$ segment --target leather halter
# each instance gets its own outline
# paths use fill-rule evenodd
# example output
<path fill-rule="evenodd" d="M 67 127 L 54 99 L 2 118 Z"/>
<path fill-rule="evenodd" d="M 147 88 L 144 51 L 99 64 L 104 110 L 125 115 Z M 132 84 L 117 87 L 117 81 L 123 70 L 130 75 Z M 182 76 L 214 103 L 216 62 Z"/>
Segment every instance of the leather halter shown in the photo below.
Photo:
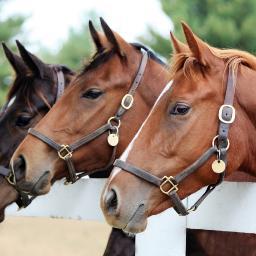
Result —
<path fill-rule="evenodd" d="M 193 163 L 175 176 L 165 176 L 161 178 L 151 174 L 148 171 L 135 166 L 119 159 L 114 162 L 114 166 L 118 167 L 160 188 L 161 192 L 168 195 L 176 212 L 180 215 L 184 216 L 189 214 L 191 211 L 195 211 L 202 202 L 214 189 L 218 185 L 223 181 L 225 175 L 227 160 L 227 151 L 229 147 L 228 133 L 230 125 L 235 120 L 235 110 L 233 106 L 233 100 L 234 100 L 237 71 L 232 70 L 229 66 L 229 71 L 226 92 L 224 102 L 224 104 L 220 107 L 218 116 L 219 118 L 219 124 L 218 135 L 213 138 L 212 146 L 207 150 Z M 208 161 L 215 153 L 218 159 L 214 161 L 224 162 L 224 167 L 219 174 L 217 182 L 208 186 L 204 193 L 191 207 L 187 209 L 177 193 L 180 182 L 196 171 Z"/>
<path fill-rule="evenodd" d="M 52 139 L 48 137 L 40 132 L 32 128 L 28 129 L 28 134 L 32 135 L 45 143 L 49 146 L 57 151 L 59 158 L 65 161 L 68 168 L 69 175 L 66 179 L 65 184 L 75 183 L 78 180 L 84 176 L 109 169 L 112 166 L 115 159 L 117 142 L 115 145 L 111 145 L 112 147 L 112 155 L 107 165 L 102 168 L 86 172 L 82 172 L 78 173 L 75 168 L 72 158 L 73 152 L 85 145 L 86 145 L 103 134 L 107 132 L 114 135 L 118 137 L 118 133 L 121 123 L 121 117 L 132 107 L 134 99 L 134 95 L 142 79 L 149 58 L 148 51 L 141 50 L 142 56 L 140 64 L 137 73 L 129 90 L 127 94 L 123 97 L 120 105 L 115 115 L 109 118 L 106 124 L 89 134 L 83 137 L 79 140 L 69 145 L 59 144 Z"/>
<path fill-rule="evenodd" d="M 0 166 L 0 175 L 4 177 L 8 182 L 10 185 L 14 186 L 18 193 L 18 198 L 16 202 L 19 207 L 19 208 L 24 207 L 24 208 L 28 206 L 32 201 L 35 197 L 29 197 L 29 196 L 26 192 L 19 190 L 15 182 L 21 178 L 16 174 L 12 168 L 9 169 L 4 167 L 5 166 Z M 55 78 L 57 86 L 57 90 L 55 102 L 61 97 L 64 92 L 65 88 L 65 80 L 64 75 L 62 71 L 61 66 L 56 65 L 52 65 L 51 67 L 56 75 L 56 78 Z M 7 109 L 9 103 L 5 104 L 0 113 L 4 113 Z"/>

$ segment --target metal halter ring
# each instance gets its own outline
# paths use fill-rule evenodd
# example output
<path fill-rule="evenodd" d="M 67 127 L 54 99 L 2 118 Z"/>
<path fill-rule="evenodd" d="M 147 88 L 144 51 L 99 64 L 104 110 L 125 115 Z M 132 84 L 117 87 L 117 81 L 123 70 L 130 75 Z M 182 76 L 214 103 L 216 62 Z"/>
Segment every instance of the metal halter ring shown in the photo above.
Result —
<path fill-rule="evenodd" d="M 234 122 L 236 114 L 236 110 L 235 109 L 232 105 L 225 104 L 221 106 L 219 110 L 218 116 L 220 121 L 227 124 L 230 124 Z M 230 119 L 231 120 L 227 120 L 223 119 L 222 113 L 223 115 L 223 110 L 224 108 L 228 108 L 232 110 L 232 115 Z"/>
<path fill-rule="evenodd" d="M 61 145 L 61 147 L 58 151 L 58 155 L 61 159 L 66 160 L 72 157 L 72 151 L 69 146 L 70 145 Z"/>
<path fill-rule="evenodd" d="M 216 146 L 215 142 L 219 136 L 220 135 L 217 135 L 213 138 L 212 143 L 212 147 L 215 147 Z M 224 148 L 222 149 L 228 150 L 230 146 L 230 143 L 228 137 L 227 140 L 227 144 L 226 148 Z"/>
<path fill-rule="evenodd" d="M 172 181 L 175 179 L 171 176 L 167 177 L 168 176 L 164 176 L 162 179 L 163 181 L 161 185 L 160 184 L 160 188 L 161 192 L 167 195 L 169 195 L 170 192 L 173 191 L 177 192 L 178 190 L 178 184 L 176 184 Z M 164 186 L 167 184 L 169 184 L 171 187 L 167 190 L 164 189 Z"/>
<path fill-rule="evenodd" d="M 127 94 L 122 98 L 121 105 L 122 107 L 127 110 L 131 108 L 133 104 L 134 100 L 133 95 L 129 94 Z"/>
<path fill-rule="evenodd" d="M 114 115 L 112 118 L 111 116 L 108 120 L 108 124 L 109 124 L 114 127 L 117 127 L 117 129 L 120 128 L 121 122 L 121 120 L 116 118 Z"/>
<path fill-rule="evenodd" d="M 111 126 L 113 127 L 109 130 L 109 134 L 118 134 L 119 133 L 119 129 L 118 126 Z"/>

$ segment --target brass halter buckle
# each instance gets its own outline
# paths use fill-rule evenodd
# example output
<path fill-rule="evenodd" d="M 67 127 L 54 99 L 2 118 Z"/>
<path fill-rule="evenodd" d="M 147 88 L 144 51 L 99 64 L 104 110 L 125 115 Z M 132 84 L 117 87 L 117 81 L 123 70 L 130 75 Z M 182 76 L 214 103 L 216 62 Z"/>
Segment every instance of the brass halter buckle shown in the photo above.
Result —
<path fill-rule="evenodd" d="M 174 180 L 173 176 L 168 176 L 170 177 L 164 176 L 162 179 L 163 181 L 161 185 L 160 184 L 160 188 L 161 192 L 167 195 L 169 195 L 169 193 L 173 191 L 177 192 L 178 190 L 178 184 L 176 184 L 172 181 Z M 167 191 L 164 187 L 166 186 L 167 183 L 170 187 Z"/>
<path fill-rule="evenodd" d="M 127 110 L 131 108 L 133 104 L 134 100 L 133 95 L 129 94 L 126 94 L 123 98 L 121 102 L 121 106 L 125 109 Z"/>
<path fill-rule="evenodd" d="M 58 155 L 61 159 L 66 160 L 72 157 L 72 151 L 69 146 L 70 145 L 61 145 L 61 147 L 59 151 L 58 150 Z"/>
<path fill-rule="evenodd" d="M 6 178 L 7 181 L 10 185 L 15 186 L 16 184 L 16 179 L 13 173 L 11 172 Z"/>

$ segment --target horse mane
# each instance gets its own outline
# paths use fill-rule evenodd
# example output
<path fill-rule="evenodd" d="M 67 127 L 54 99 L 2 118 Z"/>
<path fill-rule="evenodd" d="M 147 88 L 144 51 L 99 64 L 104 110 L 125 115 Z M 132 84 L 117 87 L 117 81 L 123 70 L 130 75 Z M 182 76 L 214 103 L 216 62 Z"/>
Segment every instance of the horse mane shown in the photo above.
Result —
<path fill-rule="evenodd" d="M 242 64 L 248 67 L 253 70 L 256 70 L 256 57 L 251 54 L 247 52 L 235 49 L 219 49 L 212 47 L 208 46 L 211 52 L 217 57 L 223 59 L 226 64 L 225 69 L 225 71 L 228 66 L 232 68 L 233 71 L 236 71 L 239 65 Z M 196 58 L 192 56 L 192 53 L 188 52 L 184 52 L 182 53 L 175 53 L 172 58 L 171 60 L 170 75 L 171 79 L 173 79 L 175 75 L 179 70 L 183 69 L 183 72 L 185 76 L 192 79 L 196 79 L 198 76 L 198 69 L 193 65 L 197 62 Z"/>
<path fill-rule="evenodd" d="M 85 64 L 80 73 L 78 76 L 82 76 L 83 75 L 87 72 L 95 69 L 99 66 L 105 63 L 115 55 L 116 53 L 115 49 L 107 49 L 109 50 L 98 51 L 94 54 L 90 60 L 86 63 Z M 167 67 L 167 65 L 152 51 L 145 46 L 139 43 L 130 43 L 135 49 L 139 51 L 142 49 L 143 49 L 148 52 L 149 57 L 153 60 L 157 62 L 162 65 Z M 124 55 L 122 58 L 121 56 L 121 61 L 125 61 L 126 59 Z"/>

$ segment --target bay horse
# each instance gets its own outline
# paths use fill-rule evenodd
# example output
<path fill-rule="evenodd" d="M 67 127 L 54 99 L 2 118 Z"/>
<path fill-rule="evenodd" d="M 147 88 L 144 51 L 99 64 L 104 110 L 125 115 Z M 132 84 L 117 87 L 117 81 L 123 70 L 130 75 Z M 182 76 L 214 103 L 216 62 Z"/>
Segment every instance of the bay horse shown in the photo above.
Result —
<path fill-rule="evenodd" d="M 97 52 L 81 73 L 73 81 L 65 96 L 56 103 L 39 126 L 49 127 L 47 134 L 57 141 L 68 143 L 97 128 L 100 124 L 105 122 L 114 112 L 118 107 L 122 98 L 130 87 L 133 80 L 138 81 L 140 73 L 136 74 L 138 67 L 142 66 L 141 60 L 143 47 L 149 57 L 143 77 L 136 92 L 133 109 L 129 110 L 125 115 L 122 121 L 124 125 L 120 130 L 120 141 L 117 152 L 119 156 L 133 136 L 152 106 L 163 86 L 167 81 L 168 73 L 164 64 L 150 51 L 143 46 L 138 44 L 129 44 L 116 33 L 114 33 L 102 19 L 101 21 L 104 33 L 105 34 L 101 34 L 95 30 L 91 22 L 89 24 L 92 37 L 97 49 Z M 81 148 L 80 152 L 76 152 L 74 155 L 75 164 L 78 170 L 84 170 L 97 168 L 109 161 L 112 149 L 106 142 L 106 134 L 92 143 L 90 143 L 90 147 Z M 125 236 L 118 229 L 113 229 L 104 255 L 135 255 L 134 238 Z M 57 163 L 51 171 L 53 178 L 51 182 L 62 177 L 67 175 L 67 170 L 63 166 L 63 160 L 56 161 L 56 152 L 31 136 L 27 137 L 18 150 L 22 149 L 27 143 L 26 141 L 32 139 L 37 145 L 40 152 L 39 156 L 45 157 L 49 160 L 49 164 Z M 30 165 L 37 176 L 38 169 L 34 166 Z M 121 103 L 126 107 L 127 101 Z M 29 159 L 25 159 L 25 163 L 29 163 Z M 25 174 L 29 175 L 29 171 L 26 170 Z M 40 165 L 39 158 L 36 163 Z M 42 152 L 42 145 L 45 149 Z M 52 121 L 52 126 L 48 123 Z M 27 157 L 32 157 L 31 153 Z M 39 130 L 36 125 L 35 129 Z M 95 174 L 96 177 L 101 175 Z M 121 112 L 125 112 L 122 108 Z M 63 114 L 65 113 L 65 121 Z M 50 154 L 52 157 L 48 158 Z"/>
<path fill-rule="evenodd" d="M 114 163 L 115 167 L 103 191 L 101 199 L 101 206 L 107 222 L 111 225 L 129 232 L 136 233 L 144 231 L 147 225 L 147 218 L 172 207 L 181 215 L 186 215 L 195 210 L 216 186 L 222 182 L 225 174 L 228 176 L 235 171 L 242 171 L 256 177 L 254 152 L 256 148 L 255 112 L 256 104 L 254 97 L 256 76 L 256 58 L 248 53 L 236 50 L 221 50 L 210 46 L 195 35 L 187 25 L 183 23 L 183 29 L 188 46 L 177 47 L 173 57 L 170 72 L 170 80 L 144 123 L 121 157 Z M 208 184 L 207 190 L 191 208 L 187 209 L 180 201 Z M 176 48 L 176 42 L 172 43 Z"/>
<path fill-rule="evenodd" d="M 81 177 L 79 173 L 90 174 L 102 169 L 107 171 L 111 167 L 114 157 L 121 154 L 140 126 L 166 83 L 168 78 L 168 71 L 165 64 L 150 51 L 141 45 L 128 43 L 118 34 L 112 30 L 101 17 L 101 24 L 104 34 L 96 31 L 91 21 L 89 25 L 91 34 L 97 50 L 91 60 L 76 77 L 60 100 L 55 104 L 43 119 L 39 122 L 18 147 L 10 161 L 14 172 L 23 172 L 25 177 L 17 182 L 18 188 L 34 195 L 41 195 L 49 192 L 53 180 L 66 177 L 71 184 Z"/>
<path fill-rule="evenodd" d="M 76 73 L 67 67 L 62 65 L 50 65 L 45 63 L 36 56 L 31 53 L 17 40 L 17 44 L 21 57 L 14 53 L 3 43 L 4 52 L 15 73 L 15 79 L 11 87 L 7 96 L 7 102 L 1 111 L 0 124 L 0 133 L 1 137 L 0 144 L 0 164 L 6 168 L 8 167 L 11 156 L 19 144 L 26 135 L 29 128 L 34 126 L 49 110 L 60 97 L 69 85 L 75 74 Z M 134 255 L 134 238 L 126 236 L 123 232 L 113 228 L 110 236 L 104 255 L 119 255 L 120 249 L 125 256 Z M 17 191 L 14 187 L 10 185 L 4 177 L 0 175 L 0 222 L 4 221 L 4 212 L 6 207 L 19 199 Z"/>

